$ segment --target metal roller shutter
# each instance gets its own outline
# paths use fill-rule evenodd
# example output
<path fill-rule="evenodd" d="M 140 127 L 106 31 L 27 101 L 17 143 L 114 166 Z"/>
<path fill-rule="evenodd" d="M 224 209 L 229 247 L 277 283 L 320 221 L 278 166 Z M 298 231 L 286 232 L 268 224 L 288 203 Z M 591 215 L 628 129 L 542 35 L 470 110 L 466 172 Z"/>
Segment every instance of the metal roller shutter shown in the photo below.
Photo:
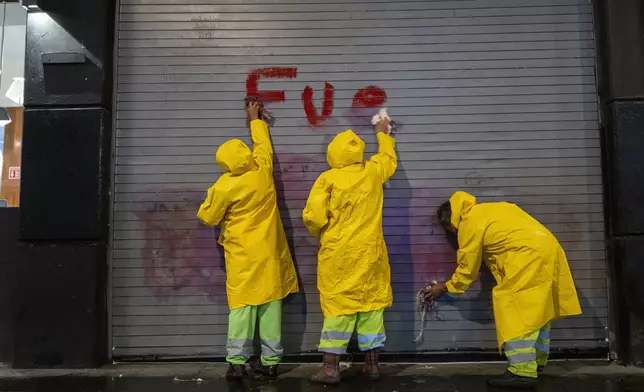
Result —
<path fill-rule="evenodd" d="M 561 349 L 606 347 L 607 303 L 600 158 L 591 7 L 590 0 L 357 0 L 121 0 L 118 29 L 118 74 L 113 238 L 112 321 L 113 355 L 221 356 L 225 350 L 227 315 L 223 265 L 213 231 L 200 225 L 194 215 L 207 189 L 220 175 L 214 156 L 218 145 L 233 136 L 248 140 L 241 103 L 248 89 L 269 92 L 268 99 L 285 101 L 269 105 L 279 121 L 272 129 L 276 153 L 276 178 L 282 214 L 305 291 L 287 300 L 283 327 L 285 350 L 294 353 L 316 350 L 322 320 L 316 286 L 316 241 L 306 232 L 299 217 L 307 194 L 318 174 L 326 168 L 325 149 L 334 134 L 350 126 L 364 137 L 370 153 L 376 149 L 368 118 L 383 101 L 400 125 L 398 143 L 401 165 L 385 191 L 384 227 L 391 260 L 395 305 L 386 314 L 389 351 L 417 351 L 496 347 L 490 295 L 491 278 L 486 275 L 461 299 L 446 299 L 441 305 L 442 321 L 429 322 L 423 343 L 413 343 L 418 326 L 413 294 L 430 280 L 447 278 L 454 268 L 454 254 L 434 220 L 434 209 L 456 189 L 467 189 L 483 201 L 512 200 L 526 209 L 556 233 L 569 255 L 585 315 L 554 324 L 553 345 Z"/>

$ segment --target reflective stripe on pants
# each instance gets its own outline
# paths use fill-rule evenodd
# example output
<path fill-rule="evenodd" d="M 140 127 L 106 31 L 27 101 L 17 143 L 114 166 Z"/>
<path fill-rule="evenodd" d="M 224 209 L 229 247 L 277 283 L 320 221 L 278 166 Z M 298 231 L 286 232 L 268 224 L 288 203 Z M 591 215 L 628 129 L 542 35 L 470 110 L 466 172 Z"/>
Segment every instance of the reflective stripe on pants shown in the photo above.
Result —
<path fill-rule="evenodd" d="M 255 333 L 255 326 L 259 318 L 259 331 L 262 347 L 261 362 L 267 366 L 279 364 L 283 352 L 281 341 L 281 333 L 282 301 L 280 300 L 257 306 L 247 306 L 240 308 L 231 310 L 229 316 L 229 320 L 227 350 L 228 355 L 226 359 L 228 363 L 239 365 L 246 363 L 250 356 L 253 350 L 252 345 Z"/>
<path fill-rule="evenodd" d="M 548 360 L 550 352 L 550 338 L 551 322 L 548 322 L 539 332 L 535 347 L 536 351 L 537 362 L 538 366 L 545 366 Z"/>
<path fill-rule="evenodd" d="M 346 350 L 354 331 L 357 327 L 359 350 L 366 351 L 383 347 L 386 340 L 384 324 L 384 309 L 375 311 L 339 316 L 325 317 L 319 345 L 319 351 L 329 353 L 341 355 L 346 353 Z"/>
<path fill-rule="evenodd" d="M 514 374 L 519 376 L 537 378 L 537 367 L 545 365 L 549 355 L 550 333 L 551 322 L 548 322 L 545 326 L 538 330 L 520 337 L 510 340 L 504 344 L 503 349 L 508 360 L 509 365 L 508 370 Z"/>

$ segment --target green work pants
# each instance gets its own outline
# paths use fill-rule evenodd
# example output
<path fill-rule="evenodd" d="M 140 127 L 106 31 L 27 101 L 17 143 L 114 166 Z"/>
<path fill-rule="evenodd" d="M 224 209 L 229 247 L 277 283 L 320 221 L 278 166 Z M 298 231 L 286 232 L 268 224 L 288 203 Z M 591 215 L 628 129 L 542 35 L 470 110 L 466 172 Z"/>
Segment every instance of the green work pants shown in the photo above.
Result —
<path fill-rule="evenodd" d="M 246 363 L 252 352 L 256 326 L 259 319 L 259 332 L 262 349 L 261 360 L 263 365 L 268 366 L 276 365 L 280 362 L 283 352 L 281 341 L 282 301 L 278 300 L 258 306 L 247 306 L 230 310 L 227 347 L 227 362 L 236 365 L 242 365 Z"/>
<path fill-rule="evenodd" d="M 509 365 L 508 370 L 515 375 L 526 377 L 537 378 L 537 370 L 538 366 L 545 366 L 549 357 L 550 347 L 550 336 L 551 322 L 548 322 L 545 326 L 538 330 L 526 335 L 510 340 L 503 345 L 503 349 L 508 360 Z"/>

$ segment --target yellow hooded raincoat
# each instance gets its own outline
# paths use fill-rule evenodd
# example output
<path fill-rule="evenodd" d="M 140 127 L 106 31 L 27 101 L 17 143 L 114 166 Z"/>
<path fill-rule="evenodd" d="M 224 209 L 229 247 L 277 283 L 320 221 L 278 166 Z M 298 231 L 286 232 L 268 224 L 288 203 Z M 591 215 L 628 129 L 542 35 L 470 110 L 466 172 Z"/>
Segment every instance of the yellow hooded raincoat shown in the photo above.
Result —
<path fill-rule="evenodd" d="M 319 176 L 312 189 L 303 213 L 304 223 L 313 236 L 320 238 L 320 248 L 318 256 L 318 288 L 320 292 L 322 310 L 326 317 L 352 314 L 383 309 L 392 305 L 391 276 L 387 250 L 382 230 L 383 184 L 394 174 L 397 166 L 397 159 L 394 149 L 395 139 L 383 133 L 378 133 L 379 152 L 367 161 L 363 161 L 365 142 L 350 129 L 337 135 L 328 147 L 327 160 L 331 168 Z"/>
<path fill-rule="evenodd" d="M 505 202 L 476 204 L 475 196 L 459 191 L 450 198 L 451 210 L 451 222 L 458 231 L 457 270 L 447 284 L 449 293 L 464 293 L 477 277 L 482 261 L 488 266 L 497 283 L 493 291 L 493 303 L 499 349 L 509 340 L 538 330 L 551 320 L 581 314 L 581 310 L 573 280 L 565 253 L 552 233 L 536 220 L 514 204 Z"/>
<path fill-rule="evenodd" d="M 202 204 L 197 215 L 200 220 L 210 226 L 221 225 L 221 232 L 219 243 L 224 246 L 227 277 L 226 285 L 229 308 L 236 309 L 248 305 L 259 305 L 282 299 L 289 294 L 298 291 L 297 278 L 277 205 L 273 176 L 272 148 L 267 124 L 260 120 L 253 120 L 250 125 L 254 148 L 252 152 L 243 141 L 236 139 L 229 140 L 218 148 L 216 155 L 217 162 L 225 172 L 208 191 L 207 199 Z"/>

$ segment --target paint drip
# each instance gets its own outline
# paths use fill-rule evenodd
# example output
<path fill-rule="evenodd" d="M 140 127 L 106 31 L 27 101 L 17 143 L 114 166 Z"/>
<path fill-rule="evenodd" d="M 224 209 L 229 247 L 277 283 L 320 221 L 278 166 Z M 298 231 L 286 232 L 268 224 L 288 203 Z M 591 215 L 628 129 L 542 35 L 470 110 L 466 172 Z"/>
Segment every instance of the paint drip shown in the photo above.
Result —
<path fill-rule="evenodd" d="M 246 97 L 245 100 L 245 107 L 246 107 L 251 103 L 257 103 L 259 106 L 259 111 L 260 119 L 268 123 L 272 123 L 275 122 L 275 119 L 271 112 L 270 112 L 266 110 L 263 102 L 260 98 L 251 96 L 252 97 Z"/>
<path fill-rule="evenodd" d="M 414 341 L 419 342 L 423 339 L 425 323 L 430 314 L 434 320 L 442 320 L 439 311 L 438 304 L 436 300 L 427 300 L 425 297 L 425 289 L 420 289 L 416 295 L 416 300 L 415 300 L 417 311 L 421 314 L 420 329 L 419 333 L 416 337 Z M 437 284 L 437 281 L 431 281 L 430 286 Z"/>

